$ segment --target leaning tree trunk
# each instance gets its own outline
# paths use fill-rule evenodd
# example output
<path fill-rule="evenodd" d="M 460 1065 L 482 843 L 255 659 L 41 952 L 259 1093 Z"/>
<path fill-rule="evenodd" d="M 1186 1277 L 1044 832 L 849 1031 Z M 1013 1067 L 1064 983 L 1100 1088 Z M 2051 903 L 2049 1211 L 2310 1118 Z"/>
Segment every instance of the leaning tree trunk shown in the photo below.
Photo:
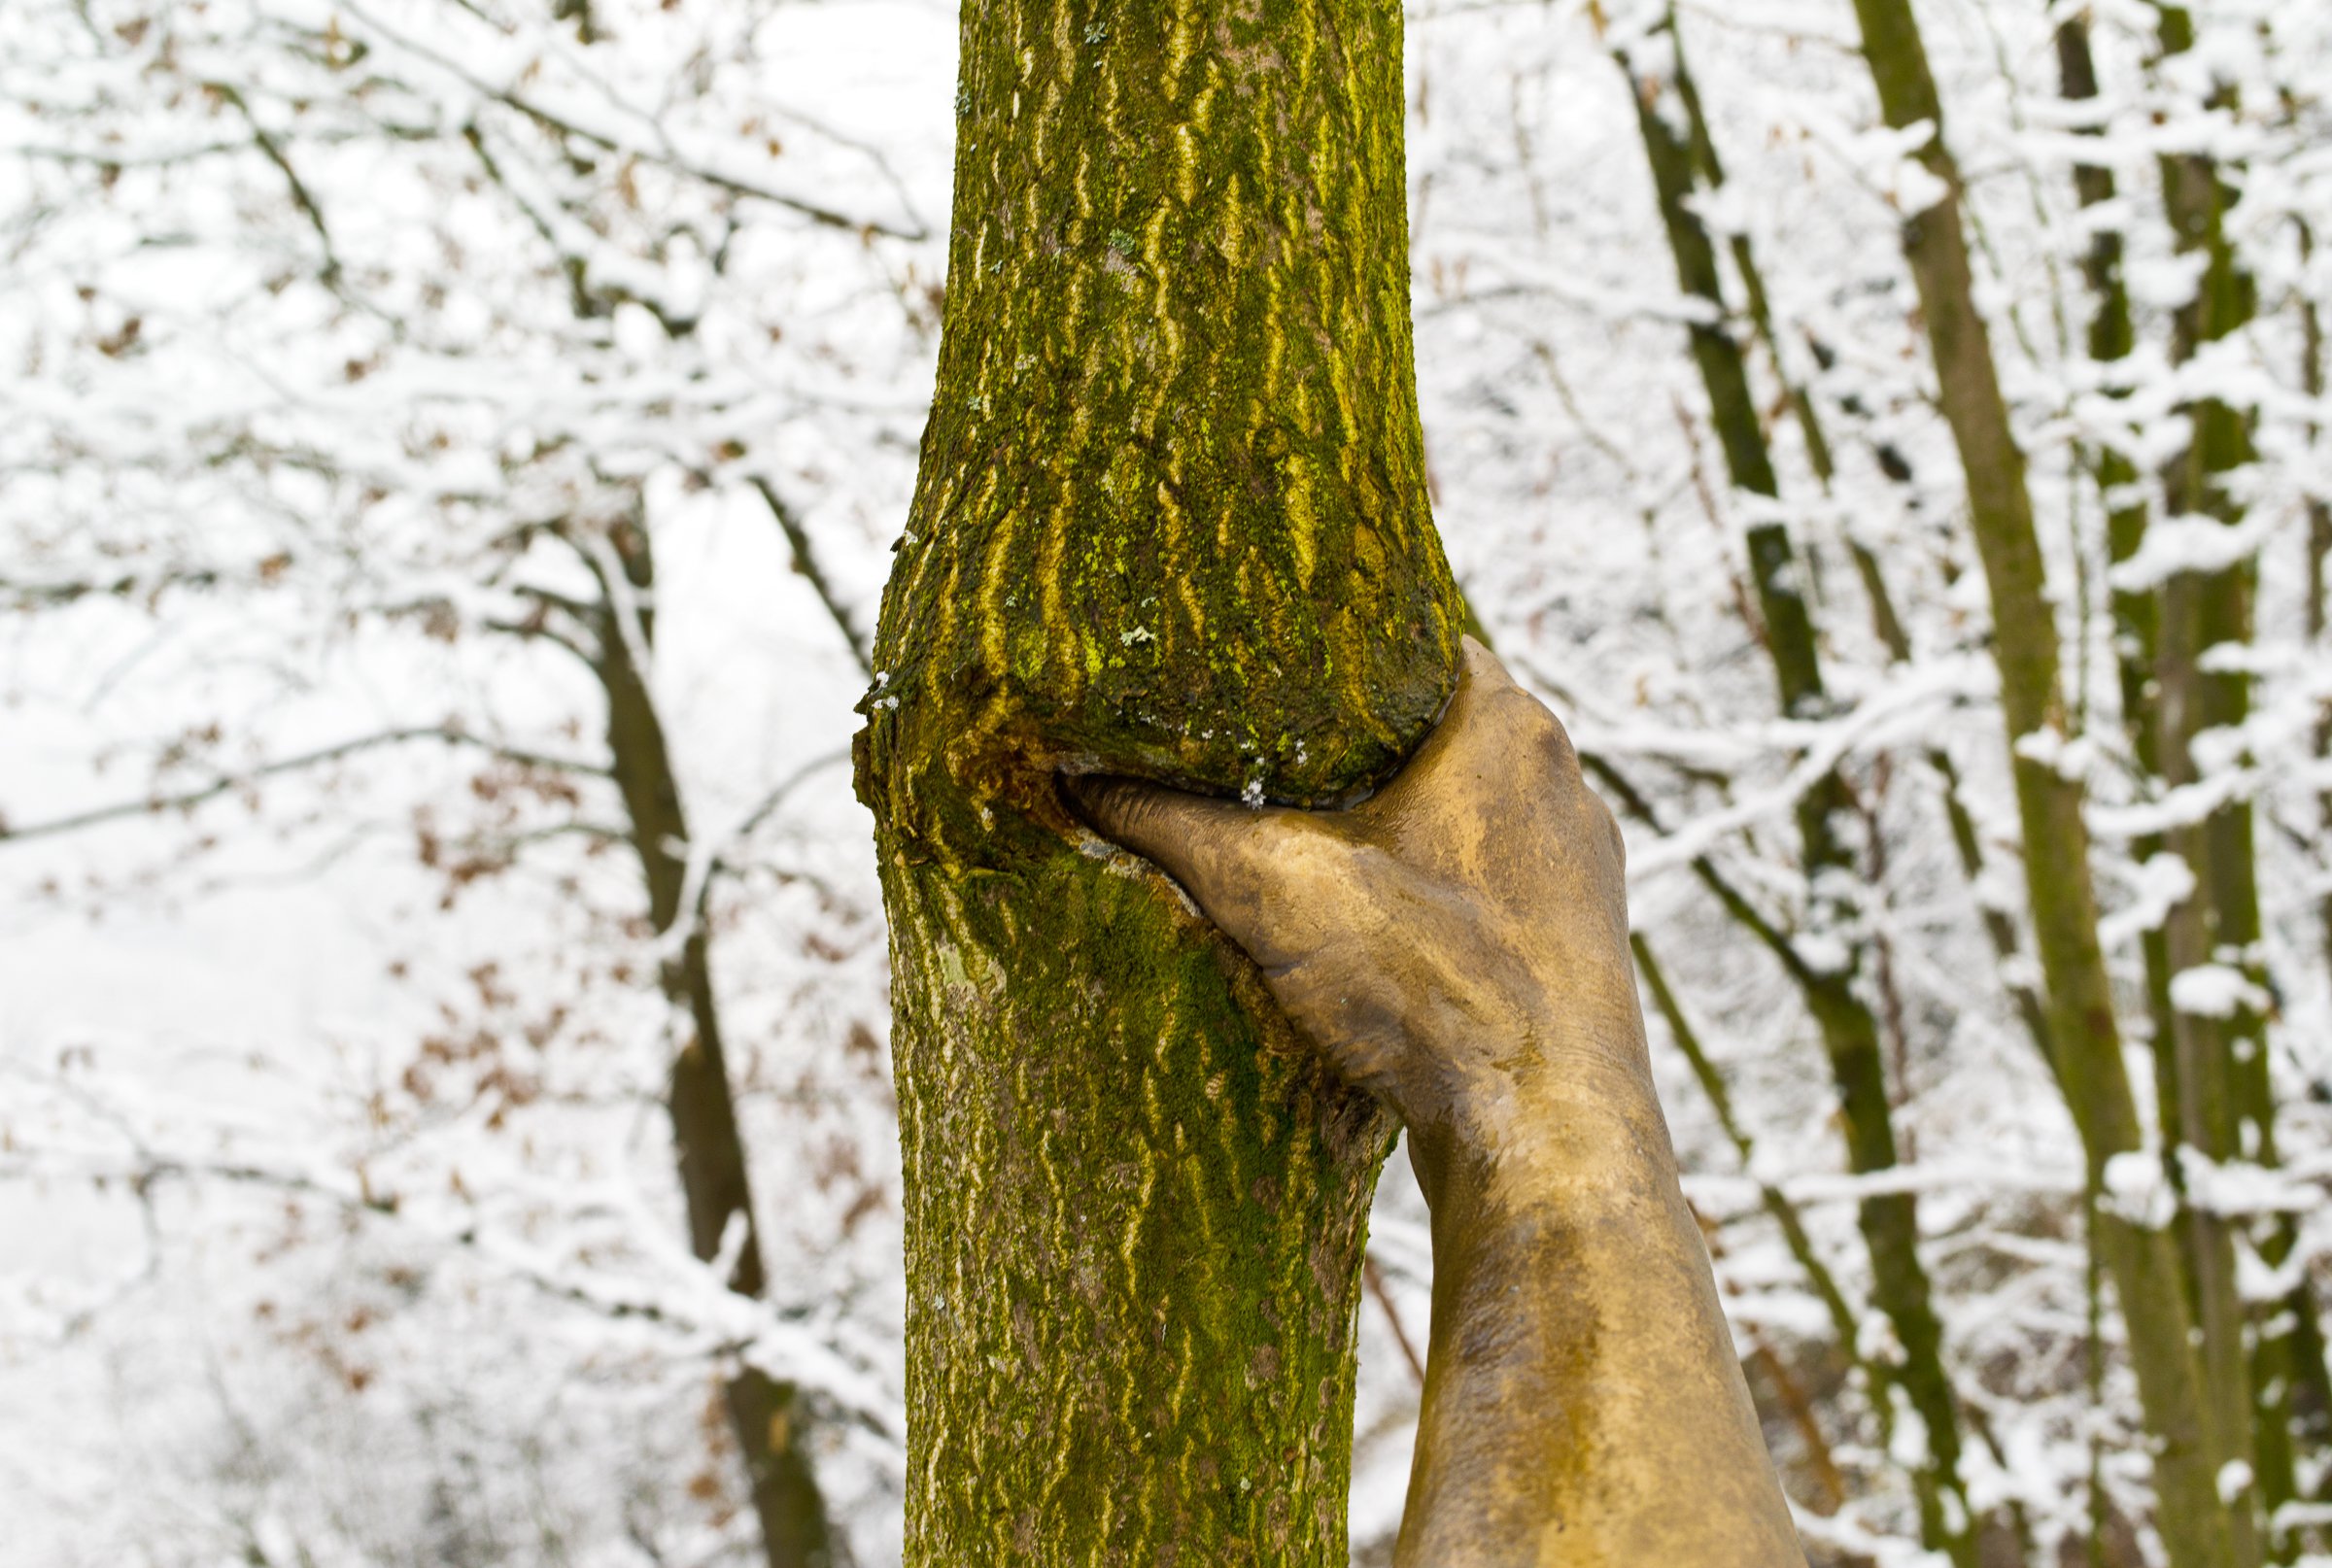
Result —
<path fill-rule="evenodd" d="M 1094 8 L 1054 0 L 992 0 L 963 12 L 954 226 L 937 393 L 912 510 L 885 597 L 859 761 L 893 933 L 894 1043 L 906 1177 L 909 1444 L 906 1561 L 1343 1563 L 1356 1311 L 1367 1202 L 1391 1128 L 1376 1106 L 1336 1080 L 1268 1003 L 1252 969 L 1159 877 L 1081 832 L 1060 801 L 1058 771 L 1102 768 L 1253 800 L 1329 801 L 1382 777 L 1421 734 L 1454 684 L 1459 605 L 1427 513 L 1408 317 L 1400 11 L 1383 0 Z"/>

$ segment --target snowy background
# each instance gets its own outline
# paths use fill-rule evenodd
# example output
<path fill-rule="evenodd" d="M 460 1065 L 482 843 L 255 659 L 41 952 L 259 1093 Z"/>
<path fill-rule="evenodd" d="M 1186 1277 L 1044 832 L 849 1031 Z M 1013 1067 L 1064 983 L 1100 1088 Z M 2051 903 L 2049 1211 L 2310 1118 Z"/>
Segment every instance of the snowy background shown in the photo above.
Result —
<path fill-rule="evenodd" d="M 759 1555 L 717 1393 L 740 1354 L 814 1393 L 822 1483 L 862 1565 L 897 1560 L 903 1439 L 898 1183 L 881 912 L 846 754 L 889 544 L 903 524 L 936 354 L 953 128 L 953 9 L 921 0 L 0 0 L 0 1565 L 746 1565 Z M 1615 43 L 1631 24 L 1590 1 L 1430 0 L 1410 10 L 1410 174 L 1419 372 L 1438 519 L 1457 573 L 1510 662 L 1654 807 L 1628 820 L 1633 905 L 1722 1074 L 1752 1165 L 1656 1020 L 1662 1084 L 1744 1356 L 1817 1560 L 1919 1563 L 1904 1423 L 1885 1447 L 1758 1191 L 1773 1183 L 1857 1301 L 1868 1277 L 1826 1062 L 1796 991 L 1692 872 L 1711 856 L 1816 958 L 1841 939 L 1809 916 L 1789 814 L 1808 767 L 1842 766 L 1862 810 L 1852 935 L 1887 957 L 1864 981 L 1888 1023 L 1889 1084 L 1962 1399 L 1985 1429 L 1967 1466 L 1974 1502 L 2023 1518 L 2033 1562 L 2143 1560 L 2146 1467 L 2109 1305 L 2094 1316 L 2077 1144 L 1980 917 L 2021 903 L 1982 589 L 1897 234 L 1924 178 L 1877 114 L 1844 0 L 1687 4 L 1680 22 L 1732 182 L 1700 216 L 1760 256 L 1782 348 L 1760 387 L 1828 654 L 1835 714 L 1777 719 L 1740 540 L 1754 508 L 1726 485 Z M 2149 797 L 2118 738 L 2099 499 L 2079 454 L 2098 441 L 2166 460 L 2200 386 L 2257 414 L 2259 460 L 2239 476 L 2261 569 L 2255 718 L 2211 755 L 2258 802 L 2284 1170 L 2231 1173 L 2260 1206 L 2299 1214 L 2301 1272 L 2332 1250 L 2332 1097 L 2321 724 L 2332 677 L 2310 590 L 2332 471 L 2303 313 L 2332 283 L 2304 237 L 2332 220 L 2332 8 L 2253 0 L 2201 6 L 2196 51 L 2157 62 L 2151 5 L 2090 6 L 2105 95 L 2068 107 L 2041 0 L 1938 0 L 1922 7 L 1975 219 L 1980 291 L 2026 447 L 2084 733 L 2117 976 L 2178 879 L 2122 852 Z M 592 552 L 618 527 L 654 541 L 652 689 L 679 779 L 772 1278 L 767 1305 L 737 1301 L 688 1253 L 660 1093 L 674 1028 L 609 762 L 604 697 L 562 630 L 570 608 L 623 596 Z M 1374 1227 L 1352 1520 L 1356 1560 L 1381 1562 L 1400 1510 L 1429 1277 L 1421 1203 L 1396 1156 Z M 2158 156 L 2205 146 L 2240 176 L 2230 231 L 2260 290 L 2259 320 L 2201 365 L 2172 366 L 2163 323 L 2194 285 L 2153 195 Z M 2081 345 L 2080 250 L 2096 221 L 2122 227 L 2143 342 L 2112 399 Z M 1944 830 L 1932 752 L 1954 762 L 1994 869 L 1972 888 Z M 1856 545 L 1884 562 L 1917 658 L 1890 659 L 1848 561 Z M 1838 453 L 1835 484 L 1815 486 L 1779 374 L 1808 386 Z M 2075 208 L 2075 155 L 2113 165 L 2126 195 L 2103 220 Z"/>

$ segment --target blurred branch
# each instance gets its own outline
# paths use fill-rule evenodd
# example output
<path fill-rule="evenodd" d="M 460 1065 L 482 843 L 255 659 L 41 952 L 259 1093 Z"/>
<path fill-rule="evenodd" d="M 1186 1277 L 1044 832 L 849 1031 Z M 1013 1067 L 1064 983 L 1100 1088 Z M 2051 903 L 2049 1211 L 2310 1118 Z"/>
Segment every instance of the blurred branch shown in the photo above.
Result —
<path fill-rule="evenodd" d="M 1378 1305 L 1411 1373 L 1414 1383 L 1422 1390 L 1425 1381 L 1424 1364 L 1415 1346 L 1385 1278 L 1383 1270 L 1373 1253 L 1363 1253 L 1363 1276 L 1365 1286 Z"/>
<path fill-rule="evenodd" d="M 850 761 L 850 751 L 846 746 L 820 755 L 804 764 L 776 785 L 751 812 L 739 823 L 731 835 L 732 841 L 739 841 L 750 836 L 785 799 L 805 781 L 818 771 Z"/>
<path fill-rule="evenodd" d="M 585 125 L 571 114 L 562 114 L 512 86 L 496 85 L 465 66 L 460 59 L 420 43 L 384 24 L 361 6 L 351 3 L 342 8 L 369 32 L 452 75 L 480 95 L 512 110 L 547 129 L 608 152 L 631 155 L 741 196 L 761 200 L 796 213 L 823 226 L 911 241 L 929 238 L 929 227 L 914 218 L 905 224 L 856 215 L 690 160 L 659 133 L 654 139 L 623 137 L 606 128 Z M 653 126 L 653 118 L 627 110 Z"/>
<path fill-rule="evenodd" d="M 64 606 L 87 598 L 108 597 L 126 599 L 141 594 L 157 594 L 165 588 L 211 588 L 221 585 L 223 575 L 213 568 L 164 572 L 150 578 L 128 573 L 109 581 L 88 579 L 44 582 L 16 580 L 0 575 L 0 591 L 12 596 L 5 608 L 23 613 L 40 606 Z"/>
<path fill-rule="evenodd" d="M 329 287 L 337 282 L 341 270 L 332 239 L 319 205 L 277 140 L 261 126 L 241 92 L 229 83 L 208 79 L 200 84 L 203 89 L 235 110 L 249 129 L 257 148 L 283 174 L 292 197 L 318 237 L 323 250 L 321 281 Z"/>
<path fill-rule="evenodd" d="M 1728 1089 L 1670 985 L 1646 937 L 1631 933 L 1629 941 L 1639 971 L 1675 1044 L 1686 1057 L 1742 1168 L 1757 1184 L 1761 1202 L 1780 1229 L 1787 1246 L 1829 1314 L 1840 1352 L 1854 1365 L 1868 1369 L 1858 1343 L 1856 1315 L 1833 1275 L 1818 1253 L 1794 1202 L 1782 1189 L 1755 1176 L 1754 1142 L 1736 1118 Z M 1875 1399 L 1872 1404 L 1884 1424 L 1890 1415 Z"/>
<path fill-rule="evenodd" d="M 421 1220 L 396 1195 L 376 1194 L 360 1168 L 352 1181 L 329 1180 L 312 1174 L 247 1161 L 190 1158 L 155 1150 L 111 1116 L 131 1147 L 128 1159 L 19 1144 L 0 1153 L 0 1179 L 24 1179 L 60 1175 L 99 1183 L 118 1181 L 144 1205 L 155 1185 L 168 1181 L 226 1183 L 316 1199 L 355 1214 L 392 1220 L 423 1237 L 468 1251 L 544 1294 L 614 1320 L 646 1322 L 691 1336 L 702 1352 L 714 1361 L 747 1357 L 767 1336 L 738 1332 L 742 1323 L 712 1321 L 678 1303 L 596 1279 L 584 1271 L 563 1277 L 535 1248 L 496 1245 L 474 1221 L 455 1228 Z M 842 1376 L 804 1384 L 804 1391 L 821 1398 L 874 1437 L 897 1442 L 897 1415 L 870 1385 L 850 1386 L 866 1376 L 829 1345 L 814 1346 Z M 809 1310 L 772 1305 L 721 1288 L 715 1300 L 748 1309 L 768 1328 L 807 1338 Z"/>
<path fill-rule="evenodd" d="M 1789 936 L 1767 919 L 1715 864 L 1708 854 L 1699 854 L 1690 862 L 1691 870 L 1732 918 L 1773 955 L 1795 981 L 1802 987 L 1818 984 L 1819 978 L 1797 951 Z M 1649 800 L 1604 757 L 1581 751 L 1581 766 L 1617 799 L 1625 810 L 1663 838 L 1668 833 Z"/>
<path fill-rule="evenodd" d="M 819 563 L 806 531 L 797 514 L 766 477 L 755 474 L 747 482 L 760 494 L 787 540 L 792 553 L 793 568 L 806 580 L 844 639 L 862 673 L 872 680 L 874 672 L 868 641 L 835 593 L 834 587 Z"/>
<path fill-rule="evenodd" d="M 122 801 L 17 828 L 0 819 L 0 843 L 56 835 L 120 820 L 189 809 L 265 779 L 294 773 L 371 751 L 420 741 L 473 747 L 523 766 L 597 777 L 609 777 L 608 769 L 600 765 L 537 753 L 476 737 L 448 725 L 397 729 L 330 745 L 236 771 L 217 773 L 208 783 L 177 792 Z"/>

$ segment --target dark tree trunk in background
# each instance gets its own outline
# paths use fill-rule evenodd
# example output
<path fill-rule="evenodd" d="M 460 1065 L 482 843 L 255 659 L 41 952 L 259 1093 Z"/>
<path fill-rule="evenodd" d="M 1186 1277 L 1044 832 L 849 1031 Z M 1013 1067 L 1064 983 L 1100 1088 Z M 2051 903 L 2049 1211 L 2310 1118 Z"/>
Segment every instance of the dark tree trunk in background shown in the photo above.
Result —
<path fill-rule="evenodd" d="M 1344 1563 L 1355 1326 L 1366 1206 L 1392 1129 L 1379 1108 L 1333 1078 L 1264 999 L 1257 976 L 1158 878 L 1084 835 L 1061 805 L 1056 769 L 1104 768 L 1252 799 L 1326 802 L 1385 776 L 1422 733 L 1453 685 L 1459 607 L 1427 512 L 1408 319 L 1401 14 L 1384 0 L 1112 7 L 1056 0 L 977 0 L 964 9 L 954 224 L 939 380 L 913 507 L 885 599 L 859 762 L 892 926 L 896 1069 L 905 1152 L 909 1379 L 908 1563 Z"/>
<path fill-rule="evenodd" d="M 723 1043 L 706 930 L 687 900 L 688 827 L 663 726 L 642 665 L 653 649 L 655 567 L 644 529 L 618 524 L 606 557 L 585 557 L 600 579 L 601 604 L 593 626 L 595 668 L 606 697 L 610 758 L 648 894 L 651 927 L 660 938 L 686 921 L 684 940 L 660 964 L 659 985 L 679 1026 L 666 1097 L 695 1258 L 705 1262 L 733 1252 L 726 1283 L 739 1294 L 759 1298 L 767 1288 L 766 1267 Z M 795 1388 L 748 1366 L 737 1368 L 724 1384 L 724 1401 L 761 1531 L 767 1568 L 840 1568 L 846 1559 L 837 1549 L 808 1450 L 808 1428 Z"/>
<path fill-rule="evenodd" d="M 1770 501 L 1782 495 L 1742 347 L 1729 322 L 1717 249 L 1694 207 L 1702 173 L 1691 143 L 1696 115 L 1678 125 L 1667 117 L 1691 89 L 1672 11 L 1653 36 L 1666 35 L 1657 74 L 1622 51 L 1618 60 L 1629 77 L 1666 239 L 1682 290 L 1714 315 L 1690 328 L 1690 344 L 1734 489 Z M 1826 970 L 1806 967 L 1796 975 L 1830 1060 L 1852 1170 L 1868 1176 L 1897 1167 L 1898 1153 L 1878 1022 L 1860 983 L 1870 966 L 1864 919 L 1834 891 L 1860 880 L 1845 829 L 1853 804 L 1846 779 L 1835 769 L 1803 793 L 1796 812 L 1811 928 L 1838 938 L 1846 960 Z M 1919 1229 L 1915 1195 L 1894 1191 L 1862 1198 L 1857 1215 L 1872 1268 L 1872 1300 L 1893 1324 L 1902 1358 L 1872 1368 L 1905 1395 L 1927 1431 L 1922 1461 L 1911 1467 L 1925 1546 L 1942 1551 L 1957 1568 L 1977 1568 L 1982 1517 L 1971 1511 L 1960 1473 L 1961 1424 L 1927 1273 L 1918 1253 Z M 1788 717 L 1817 721 L 1830 711 L 1817 631 L 1804 589 L 1806 573 L 1784 524 L 1768 516 L 1748 524 L 1745 539 L 1765 646 L 1775 672 L 1781 710 Z M 1893 1431 L 1892 1387 L 1870 1390 L 1883 1428 Z"/>
<path fill-rule="evenodd" d="M 1884 119 L 1897 130 L 1926 124 L 1931 134 L 1917 155 L 1942 187 L 1939 201 L 1905 219 L 1903 242 L 1936 368 L 1939 399 L 1965 469 L 1971 524 L 1992 602 L 1993 643 L 2025 851 L 2027 889 L 2062 1086 L 2082 1140 L 2091 1188 L 2103 1192 L 2110 1162 L 2142 1150 L 2143 1141 L 2101 940 L 2081 782 L 2058 771 L 2047 748 L 2071 738 L 2058 637 L 2022 451 L 2013 432 L 1987 326 L 1976 306 L 1963 215 L 1961 176 L 1945 138 L 1941 104 L 1910 0 L 1856 0 L 1855 11 Z M 2173 1568 L 2239 1568 L 2253 1559 L 2217 1489 L 2227 1436 L 2215 1423 L 2192 1338 L 2193 1320 L 2178 1253 L 2167 1235 L 2101 1203 L 2097 1241 L 2119 1298 L 2148 1433 L 2154 1441 L 2158 1526 Z"/>

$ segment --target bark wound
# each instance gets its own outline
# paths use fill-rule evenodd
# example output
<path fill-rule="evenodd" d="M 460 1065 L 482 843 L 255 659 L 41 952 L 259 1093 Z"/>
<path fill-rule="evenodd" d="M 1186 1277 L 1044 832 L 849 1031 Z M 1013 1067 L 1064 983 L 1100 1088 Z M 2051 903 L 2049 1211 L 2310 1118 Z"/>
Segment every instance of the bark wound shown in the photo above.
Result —
<path fill-rule="evenodd" d="M 1105 7 L 1049 0 L 976 0 L 964 9 L 955 214 L 939 383 L 908 530 L 886 595 L 859 762 L 892 920 L 896 1053 L 907 1191 L 909 1403 L 908 1561 L 1342 1563 L 1358 1274 L 1367 1202 L 1390 1131 L 1380 1110 L 1332 1077 L 1264 998 L 1257 976 L 1155 875 L 1080 838 L 1051 785 L 1056 768 L 1107 768 L 1213 792 L 1309 802 L 1342 799 L 1390 771 L 1455 685 L 1458 605 L 1426 508 L 1408 321 L 1400 14 L 1378 0 Z"/>

